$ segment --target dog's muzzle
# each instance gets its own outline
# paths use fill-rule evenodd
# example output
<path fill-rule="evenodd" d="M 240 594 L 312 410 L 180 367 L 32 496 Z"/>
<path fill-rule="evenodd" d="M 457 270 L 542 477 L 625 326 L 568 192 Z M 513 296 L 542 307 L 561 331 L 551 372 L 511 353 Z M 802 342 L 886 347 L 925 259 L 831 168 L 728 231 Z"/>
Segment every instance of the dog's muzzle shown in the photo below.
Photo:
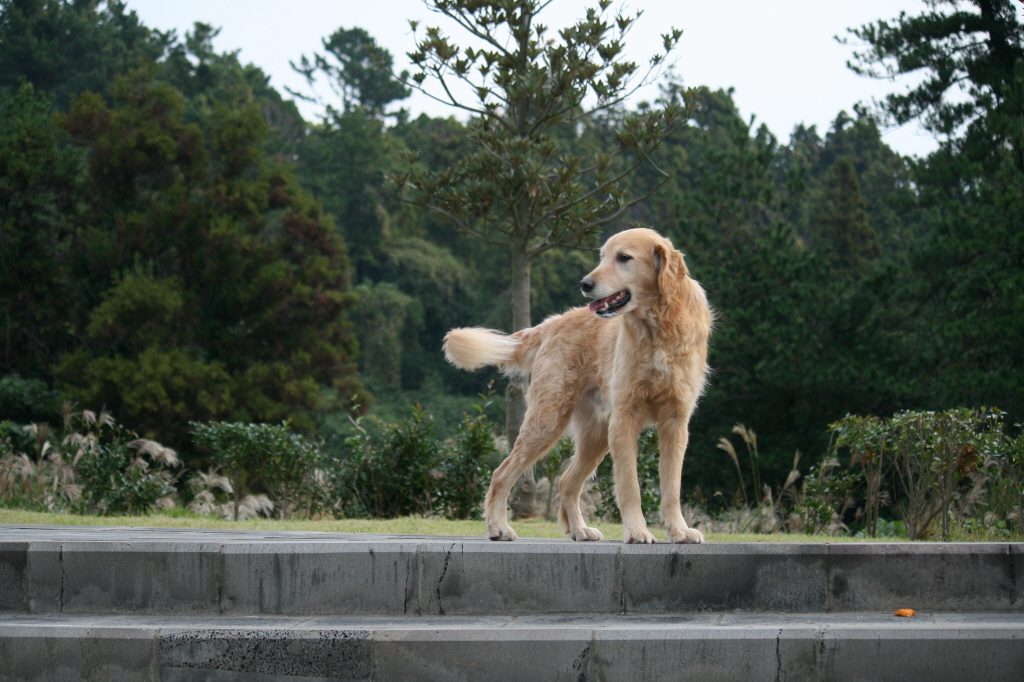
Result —
<path fill-rule="evenodd" d="M 591 302 L 588 307 L 600 317 L 612 317 L 624 306 L 631 300 L 631 294 L 627 291 L 620 291 L 608 297 Z"/>

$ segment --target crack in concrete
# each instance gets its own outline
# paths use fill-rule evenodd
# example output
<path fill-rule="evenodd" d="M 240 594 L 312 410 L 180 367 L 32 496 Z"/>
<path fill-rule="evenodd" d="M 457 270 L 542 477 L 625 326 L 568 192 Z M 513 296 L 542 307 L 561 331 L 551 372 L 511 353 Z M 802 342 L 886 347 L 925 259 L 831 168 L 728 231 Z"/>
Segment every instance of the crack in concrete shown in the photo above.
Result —
<path fill-rule="evenodd" d="M 776 636 L 776 647 L 775 652 L 777 665 L 775 678 L 776 682 L 781 682 L 782 676 L 781 642 L 782 629 L 780 628 Z"/>
<path fill-rule="evenodd" d="M 444 564 L 439 578 L 435 587 L 438 605 L 438 610 L 441 616 L 445 614 L 442 603 L 441 590 L 441 585 L 447 573 L 450 559 L 456 543 L 454 543 L 446 550 Z"/>
<path fill-rule="evenodd" d="M 817 674 L 815 679 L 825 679 L 825 667 L 827 666 L 826 655 L 826 637 L 828 625 L 821 625 L 816 628 L 816 636 L 818 640 L 817 660 L 815 662 L 815 667 Z"/>
<path fill-rule="evenodd" d="M 377 680 L 381 677 L 378 671 L 378 631 L 375 629 L 371 629 L 370 634 L 367 639 L 367 645 L 369 660 L 369 680 Z"/>
<path fill-rule="evenodd" d="M 586 682 L 587 678 L 586 671 L 586 666 L 592 649 L 595 643 L 595 633 L 592 629 L 591 634 L 591 641 L 575 659 L 572 664 L 572 668 L 578 673 L 576 682 Z"/>
<path fill-rule="evenodd" d="M 217 605 L 218 613 L 222 614 L 226 613 L 223 601 L 224 577 L 224 544 L 219 544 L 217 548 L 217 571 L 216 569 Z"/>
<path fill-rule="evenodd" d="M 422 551 L 423 545 L 417 543 L 415 553 L 416 587 L 416 615 L 424 615 L 425 605 L 424 600 L 427 599 L 426 592 L 424 588 L 423 572 L 424 572 Z"/>
<path fill-rule="evenodd" d="M 833 570 L 831 552 L 831 543 L 825 543 L 825 612 L 830 613 L 834 611 L 835 607 L 833 589 Z"/>
<path fill-rule="evenodd" d="M 1008 545 L 1007 547 L 1010 573 L 1010 607 L 1015 606 L 1017 602 L 1017 591 L 1016 570 L 1012 545 Z"/>
<path fill-rule="evenodd" d="M 413 572 L 416 567 L 416 557 L 418 556 L 419 546 L 417 546 L 416 552 L 413 557 L 412 564 L 410 567 L 410 562 L 406 559 L 405 574 L 405 580 L 403 602 L 403 615 L 407 615 L 408 611 L 410 596 L 410 582 L 413 576 Z M 397 571 L 398 561 L 396 560 L 395 565 Z"/>
<path fill-rule="evenodd" d="M 61 576 L 60 581 L 59 601 L 60 607 L 60 611 L 64 612 L 64 596 L 66 580 L 66 573 L 64 564 L 63 553 L 64 547 L 62 543 L 59 547 L 59 554 L 58 558 Z"/>
<path fill-rule="evenodd" d="M 616 552 L 615 564 L 616 580 L 615 586 L 618 591 L 619 603 L 618 613 L 622 614 L 626 614 L 626 601 L 625 592 L 623 584 L 623 565 L 624 561 L 622 556 L 623 546 L 620 546 Z"/>

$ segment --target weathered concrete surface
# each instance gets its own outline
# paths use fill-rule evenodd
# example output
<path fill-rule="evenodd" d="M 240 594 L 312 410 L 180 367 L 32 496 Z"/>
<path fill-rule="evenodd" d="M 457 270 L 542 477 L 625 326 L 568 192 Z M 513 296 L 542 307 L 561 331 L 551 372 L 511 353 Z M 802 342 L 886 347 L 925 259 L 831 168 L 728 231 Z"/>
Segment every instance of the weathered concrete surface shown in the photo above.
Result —
<path fill-rule="evenodd" d="M 675 616 L 375 617 L 294 618 L 183 616 L 0 616 L 0 682 L 53 680 L 210 681 L 250 682 L 332 680 L 567 680 L 571 681 L 750 680 L 953 680 L 1020 680 L 1024 669 L 1024 617 L 1020 614 L 921 614 L 910 620 L 883 614 L 701 614 Z"/>
<path fill-rule="evenodd" d="M 0 613 L 130 614 L 405 615 L 659 614 L 716 611 L 820 612 L 891 611 L 901 607 L 938 612 L 1024 613 L 1024 547 L 1019 544 L 861 543 L 713 543 L 702 545 L 624 545 L 618 542 L 576 543 L 566 540 L 522 540 L 499 544 L 482 539 L 314 533 L 0 526 Z"/>

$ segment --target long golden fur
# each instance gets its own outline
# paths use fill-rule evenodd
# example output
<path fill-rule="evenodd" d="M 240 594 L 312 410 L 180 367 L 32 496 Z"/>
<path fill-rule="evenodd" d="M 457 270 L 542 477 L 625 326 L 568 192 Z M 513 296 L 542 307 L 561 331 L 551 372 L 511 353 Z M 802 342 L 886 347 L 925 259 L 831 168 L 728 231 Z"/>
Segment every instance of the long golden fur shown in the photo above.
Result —
<path fill-rule="evenodd" d="M 612 454 L 616 498 L 624 524 L 624 541 L 634 543 L 655 543 L 642 514 L 636 464 L 638 435 L 644 427 L 658 428 L 662 519 L 670 542 L 703 542 L 702 532 L 688 527 L 680 510 L 681 471 L 688 438 L 688 422 L 706 382 L 708 341 L 713 318 L 702 287 L 690 277 L 683 257 L 668 240 L 650 229 L 638 228 L 615 234 L 602 246 L 600 263 L 581 283 L 584 293 L 596 300 L 589 308 L 577 308 L 511 335 L 478 328 L 454 329 L 445 336 L 444 351 L 449 362 L 469 370 L 493 364 L 510 373 L 531 374 L 526 415 L 513 451 L 494 472 L 485 503 L 486 534 L 493 540 L 515 540 L 516 534 L 508 524 L 506 504 L 511 487 L 528 466 L 540 459 L 567 430 L 575 440 L 575 453 L 560 480 L 560 526 L 575 540 L 602 540 L 600 531 L 586 526 L 578 504 L 582 488 L 609 450 Z"/>

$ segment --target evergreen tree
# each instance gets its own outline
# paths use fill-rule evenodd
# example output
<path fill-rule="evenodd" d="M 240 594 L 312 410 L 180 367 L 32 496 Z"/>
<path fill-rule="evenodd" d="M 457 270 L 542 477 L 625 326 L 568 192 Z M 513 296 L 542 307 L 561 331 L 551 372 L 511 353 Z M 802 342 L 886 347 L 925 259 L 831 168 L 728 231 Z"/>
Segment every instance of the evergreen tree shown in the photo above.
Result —
<path fill-rule="evenodd" d="M 399 81 L 407 79 L 407 73 L 403 72 L 397 81 L 391 74 L 393 59 L 389 52 L 377 45 L 375 40 L 362 28 L 340 28 L 322 42 L 326 54 L 314 53 L 312 59 L 302 56 L 299 65 L 292 64 L 292 68 L 305 77 L 310 87 L 314 87 L 318 75 L 326 79 L 329 86 L 341 103 L 343 112 L 349 112 L 358 107 L 375 116 L 382 115 L 387 105 L 394 101 L 408 97 L 411 91 Z M 321 98 L 290 91 L 297 96 L 325 104 Z"/>
<path fill-rule="evenodd" d="M 395 395 L 402 389 L 403 369 L 403 360 L 408 359 L 409 342 L 407 337 L 415 332 L 417 326 L 422 326 L 422 309 L 417 300 L 405 294 L 393 283 L 384 282 L 372 285 L 365 283 L 357 287 L 358 301 L 351 315 L 360 343 L 360 368 L 361 376 L 369 389 L 376 394 Z"/>
<path fill-rule="evenodd" d="M 891 22 L 883 20 L 849 31 L 868 45 L 868 49 L 856 53 L 849 65 L 855 72 L 874 77 L 891 79 L 904 74 L 922 72 L 923 80 L 903 94 L 889 94 L 882 109 L 899 125 L 917 119 L 929 130 L 976 162 L 997 164 L 1002 148 L 1012 147 L 1018 168 L 1024 170 L 1024 28 L 1019 21 L 1013 0 L 926 0 L 931 10 L 915 16 L 901 15 Z M 948 97 L 953 90 L 965 91 L 969 98 Z M 951 7 L 948 11 L 940 10 L 943 5 Z"/>
<path fill-rule="evenodd" d="M 807 240 L 811 240 L 809 220 L 825 178 L 839 160 L 847 158 L 853 165 L 868 221 L 886 258 L 895 261 L 905 261 L 909 248 L 920 232 L 920 219 L 910 163 L 894 151 L 884 142 L 875 116 L 859 106 L 855 108 L 856 117 L 840 112 L 823 139 L 813 127 L 797 126 L 791 135 L 789 144 L 780 148 L 776 168 L 777 185 L 788 195 L 785 215 Z"/>
<path fill-rule="evenodd" d="M 27 377 L 41 377 L 70 342 L 65 325 L 68 321 L 67 310 L 78 297 L 67 266 L 73 255 L 71 245 L 79 209 L 76 198 L 81 169 L 80 155 L 66 145 L 66 135 L 51 112 L 52 100 L 28 83 L 15 90 L 0 89 L 0 375 L 18 373 Z"/>
<path fill-rule="evenodd" d="M 321 406 L 324 388 L 338 390 L 345 399 L 359 391 L 351 361 L 355 349 L 343 312 L 350 304 L 346 251 L 319 207 L 300 190 L 291 172 L 264 160 L 268 128 L 250 94 L 242 92 L 237 100 L 218 103 L 202 125 L 185 122 L 185 102 L 176 90 L 155 80 L 156 71 L 149 67 L 116 81 L 112 108 L 88 92 L 74 100 L 66 124 L 74 139 L 88 154 L 90 173 L 85 196 L 92 222 L 76 236 L 77 280 L 93 292 L 76 325 L 79 349 L 64 355 L 54 370 L 68 396 L 87 404 L 105 404 L 141 431 L 180 445 L 189 420 L 278 421 L 289 417 L 299 427 L 312 427 L 312 413 Z"/>
<path fill-rule="evenodd" d="M 389 146 L 389 140 L 382 121 L 359 109 L 351 112 L 331 111 L 321 123 L 309 127 L 308 133 L 298 146 L 297 174 L 304 188 L 332 215 L 338 230 L 349 248 L 358 280 L 380 277 L 382 246 L 385 236 L 386 211 L 383 206 L 382 188 L 385 174 L 397 164 L 396 154 Z"/>
<path fill-rule="evenodd" d="M 252 64 L 243 65 L 238 59 L 238 51 L 217 54 L 211 43 L 221 30 L 197 21 L 192 31 L 187 32 L 183 41 L 176 41 L 169 47 L 167 56 L 161 63 L 159 79 L 170 84 L 185 97 L 185 121 L 198 123 L 210 117 L 220 102 L 248 99 L 258 106 L 273 134 L 264 144 L 265 149 L 278 160 L 291 162 L 306 134 L 306 124 L 292 100 L 284 100 L 279 92 L 269 85 L 269 77 L 258 67 Z"/>
<path fill-rule="evenodd" d="M 162 33 L 143 26 L 134 12 L 128 11 L 125 3 L 119 0 L 3 0 L 0 4 L 0 87 L 13 88 L 24 80 L 34 85 L 37 90 L 52 95 L 56 108 L 65 109 L 76 94 L 88 90 L 106 95 L 115 78 L 138 66 L 143 61 L 158 61 L 173 42 L 173 34 Z"/>
<path fill-rule="evenodd" d="M 391 192 L 382 191 L 386 174 L 396 169 L 413 139 L 432 168 L 445 168 L 457 163 L 459 155 L 450 148 L 467 151 L 465 127 L 453 119 L 432 119 L 424 115 L 411 122 L 400 111 L 393 126 L 387 126 L 386 105 L 409 94 L 409 90 L 390 74 L 392 56 L 361 29 L 339 29 L 324 41 L 325 53 L 302 59 L 296 69 L 307 77 L 311 88 L 325 79 L 338 100 L 327 104 L 321 121 L 311 126 L 298 148 L 298 176 L 303 185 L 332 216 L 350 251 L 361 299 L 353 316 L 360 333 L 360 368 L 379 399 L 396 400 L 402 390 L 422 389 L 425 382 L 441 376 L 460 385 L 468 383 L 465 377 L 447 367 L 437 349 L 441 337 L 451 327 L 469 323 L 475 296 L 470 292 L 466 266 L 451 253 L 451 248 L 463 245 L 446 239 L 455 233 L 424 213 L 397 201 Z M 478 381 L 471 388 L 472 395 L 479 393 Z"/>
<path fill-rule="evenodd" d="M 810 229 L 814 245 L 826 253 L 835 270 L 847 273 L 864 273 L 879 256 L 881 251 L 876 234 L 869 224 L 865 202 L 862 196 L 854 164 L 848 157 L 843 157 L 833 164 L 824 177 L 821 189 L 811 213 Z"/>
<path fill-rule="evenodd" d="M 997 405 L 1011 411 L 1011 419 L 1019 420 L 1024 413 L 1024 400 L 1019 389 L 1024 379 L 1020 359 L 1024 354 L 1024 302 L 1020 295 L 1024 265 L 1024 94 L 1024 31 L 1011 0 L 951 0 L 929 3 L 930 10 L 915 16 L 902 15 L 892 22 L 882 21 L 852 31 L 870 47 L 856 55 L 851 68 L 866 75 L 893 76 L 920 71 L 924 79 L 905 94 L 889 95 L 881 111 L 897 122 L 917 120 L 940 137 L 941 148 L 917 167 L 916 177 L 927 233 L 912 255 L 917 288 L 908 293 L 919 352 L 922 386 L 932 407 Z M 967 99 L 948 96 L 956 89 L 966 90 Z"/>

